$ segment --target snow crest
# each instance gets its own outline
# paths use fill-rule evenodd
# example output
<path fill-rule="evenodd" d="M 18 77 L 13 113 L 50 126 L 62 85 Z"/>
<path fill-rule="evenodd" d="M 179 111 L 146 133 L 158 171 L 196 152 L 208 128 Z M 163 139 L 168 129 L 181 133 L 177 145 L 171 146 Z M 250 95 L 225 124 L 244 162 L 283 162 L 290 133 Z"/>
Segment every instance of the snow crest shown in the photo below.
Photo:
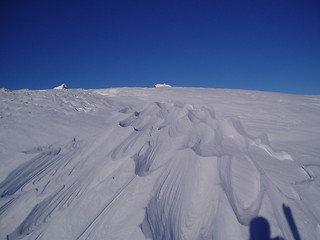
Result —
<path fill-rule="evenodd" d="M 156 185 L 154 195 L 149 204 L 146 211 L 147 218 L 144 227 L 151 233 L 152 239 L 209 239 L 219 230 L 214 228 L 215 219 L 223 217 L 224 212 L 220 212 L 221 202 L 227 199 L 229 204 L 225 208 L 231 207 L 235 214 L 234 216 L 241 225 L 248 226 L 252 218 L 258 215 L 265 194 L 265 190 L 269 184 L 274 188 L 280 190 L 277 194 L 281 199 L 282 193 L 299 200 L 299 197 L 293 188 L 289 189 L 274 180 L 272 170 L 263 168 L 262 161 L 273 161 L 290 166 L 292 159 L 288 153 L 274 150 L 270 145 L 267 136 L 255 138 L 247 134 L 243 128 L 239 119 L 230 118 L 216 120 L 213 109 L 202 107 L 197 107 L 190 104 L 185 105 L 180 103 L 153 103 L 140 112 L 136 112 L 118 124 L 123 127 L 130 127 L 134 129 L 129 141 L 127 140 L 120 145 L 121 150 L 115 150 L 122 153 L 124 149 L 132 148 L 141 134 L 148 134 L 148 139 L 133 157 L 136 166 L 135 173 L 140 176 L 145 176 L 162 167 L 163 172 Z M 303 177 L 302 171 L 299 175 Z"/>
<path fill-rule="evenodd" d="M 62 84 L 61 85 L 54 88 L 55 89 L 57 90 L 62 89 L 68 89 L 68 86 L 64 83 Z"/>

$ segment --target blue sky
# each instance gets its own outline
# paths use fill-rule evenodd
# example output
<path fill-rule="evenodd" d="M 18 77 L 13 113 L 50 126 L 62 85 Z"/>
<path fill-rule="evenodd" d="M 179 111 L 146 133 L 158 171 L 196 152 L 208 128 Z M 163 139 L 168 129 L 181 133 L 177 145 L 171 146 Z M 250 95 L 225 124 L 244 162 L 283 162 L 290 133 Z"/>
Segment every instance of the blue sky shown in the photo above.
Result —
<path fill-rule="evenodd" d="M 320 94 L 320 2 L 316 0 L 255 0 L 249 1 L 207 0 L 195 1 L 185 0 L 181 1 L 171 0 L 154 1 L 122 0 L 111 1 L 107 0 L 74 1 L 62 0 L 32 0 L 28 1 L 3 0 L 0 4 L 0 86 L 12 89 L 50 89 L 64 82 L 73 88 L 148 87 L 164 82 L 174 86 L 246 89 L 304 94 Z"/>

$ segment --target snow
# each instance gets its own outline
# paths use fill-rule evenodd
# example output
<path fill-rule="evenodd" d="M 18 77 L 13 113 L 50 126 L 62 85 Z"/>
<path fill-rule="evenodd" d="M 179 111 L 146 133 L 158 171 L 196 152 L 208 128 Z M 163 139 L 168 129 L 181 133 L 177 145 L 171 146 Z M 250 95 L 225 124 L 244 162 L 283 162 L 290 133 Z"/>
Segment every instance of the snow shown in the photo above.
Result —
<path fill-rule="evenodd" d="M 154 86 L 155 88 L 164 87 L 173 87 L 165 83 L 162 84 L 155 84 Z"/>
<path fill-rule="evenodd" d="M 68 89 L 68 86 L 67 85 L 63 83 L 63 84 L 54 88 L 55 89 Z"/>
<path fill-rule="evenodd" d="M 12 91 L 12 90 L 5 88 L 0 88 L 0 92 L 8 92 Z"/>
<path fill-rule="evenodd" d="M 205 239 L 249 239 L 251 222 L 259 216 L 269 221 L 272 237 L 280 236 L 286 239 L 294 239 L 281 205 L 289 206 L 302 239 L 320 239 L 320 162 L 319 157 L 320 127 L 320 96 L 307 96 L 240 90 L 185 88 L 119 88 L 115 89 L 83 90 L 73 89 L 66 91 L 47 90 L 43 91 L 20 90 L 16 91 L 0 91 L 0 239 L 110 239 L 114 240 Z"/>

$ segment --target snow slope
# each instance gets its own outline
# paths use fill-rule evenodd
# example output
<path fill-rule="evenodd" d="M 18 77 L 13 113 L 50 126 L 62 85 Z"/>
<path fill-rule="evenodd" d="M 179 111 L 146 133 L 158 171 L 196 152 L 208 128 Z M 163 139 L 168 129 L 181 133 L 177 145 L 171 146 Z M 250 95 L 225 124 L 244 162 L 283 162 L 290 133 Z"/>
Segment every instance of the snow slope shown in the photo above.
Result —
<path fill-rule="evenodd" d="M 94 90 L 0 91 L 0 239 L 53 239 L 170 240 L 249 239 L 249 224 L 254 217 L 263 216 L 271 226 L 272 237 L 280 236 L 294 240 L 282 209 L 282 204 L 289 205 L 302 239 L 320 239 L 320 147 L 320 96 L 305 96 L 238 90 L 185 88 L 123 88 Z"/>

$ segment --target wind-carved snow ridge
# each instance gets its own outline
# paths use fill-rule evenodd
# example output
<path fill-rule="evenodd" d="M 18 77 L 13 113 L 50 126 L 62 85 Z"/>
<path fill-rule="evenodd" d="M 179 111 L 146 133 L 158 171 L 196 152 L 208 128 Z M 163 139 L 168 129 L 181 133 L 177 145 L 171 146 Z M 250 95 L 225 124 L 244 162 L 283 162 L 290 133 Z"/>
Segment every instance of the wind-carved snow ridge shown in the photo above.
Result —
<path fill-rule="evenodd" d="M 55 148 L 51 146 L 32 149 L 25 152 L 27 154 L 36 154 L 36 156 L 26 162 L 10 173 L 6 179 L 0 185 L 1 203 L 5 203 L 0 208 L 0 216 L 3 217 L 10 211 L 16 201 L 23 201 L 26 196 L 31 193 L 35 193 L 41 200 L 31 211 L 24 220 L 14 232 L 7 236 L 7 239 L 19 239 L 34 232 L 47 222 L 50 217 L 56 212 L 68 206 L 79 193 L 84 186 L 80 181 L 74 183 L 69 186 L 65 185 L 62 180 L 72 173 L 68 167 L 74 159 L 75 154 L 79 149 L 79 145 L 75 138 L 70 143 L 63 148 Z"/>
<path fill-rule="evenodd" d="M 281 206 L 281 199 L 299 199 L 299 196 L 293 188 L 287 186 L 291 180 L 289 176 L 286 182 L 281 182 L 274 169 L 267 169 L 265 162 L 273 162 L 279 165 L 286 165 L 290 168 L 296 167 L 298 175 L 304 177 L 303 172 L 292 162 L 292 158 L 288 153 L 274 150 L 271 146 L 266 135 L 254 138 L 245 132 L 238 118 L 216 119 L 213 109 L 201 106 L 198 107 L 190 104 L 172 103 L 153 103 L 140 112 L 136 112 L 118 124 L 123 127 L 131 127 L 135 130 L 129 138 L 115 152 L 124 152 L 135 145 L 135 138 L 141 138 L 141 135 L 147 135 L 145 143 L 133 157 L 136 167 L 135 171 L 138 176 L 145 176 L 162 167 L 162 177 L 157 181 L 153 197 L 146 210 L 146 220 L 142 226 L 142 231 L 146 232 L 146 236 L 155 239 L 214 239 L 219 230 L 215 222 L 227 212 L 220 209 L 231 207 L 234 213 L 234 221 L 238 221 L 242 226 L 248 226 L 251 219 L 259 214 L 262 202 L 269 195 L 269 189 L 276 191 L 279 199 L 270 199 L 276 212 L 277 205 Z M 227 200 L 228 204 L 221 202 Z"/>

